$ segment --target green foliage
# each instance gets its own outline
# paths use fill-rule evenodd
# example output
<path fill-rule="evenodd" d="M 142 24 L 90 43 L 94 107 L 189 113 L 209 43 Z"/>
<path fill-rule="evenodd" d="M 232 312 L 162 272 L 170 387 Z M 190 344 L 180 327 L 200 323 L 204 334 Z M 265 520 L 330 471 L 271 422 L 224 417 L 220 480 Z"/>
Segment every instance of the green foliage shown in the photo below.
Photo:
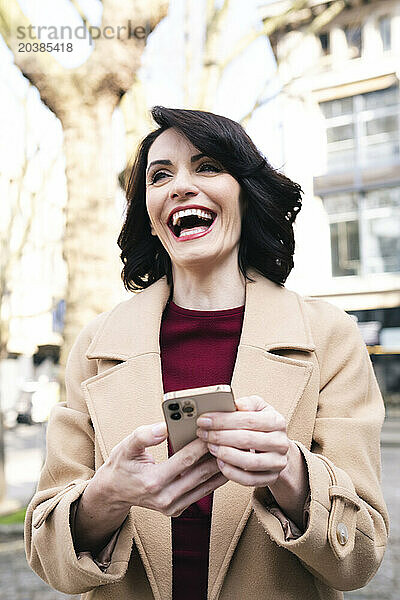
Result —
<path fill-rule="evenodd" d="M 15 512 L 5 516 L 0 516 L 0 525 L 23 523 L 25 518 L 26 508 L 27 507 L 24 507 Z"/>

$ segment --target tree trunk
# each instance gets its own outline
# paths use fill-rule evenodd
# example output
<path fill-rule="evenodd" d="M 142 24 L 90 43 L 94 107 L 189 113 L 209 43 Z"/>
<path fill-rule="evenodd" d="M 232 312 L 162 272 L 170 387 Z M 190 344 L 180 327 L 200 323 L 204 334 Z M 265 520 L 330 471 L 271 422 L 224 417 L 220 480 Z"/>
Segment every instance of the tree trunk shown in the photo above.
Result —
<path fill-rule="evenodd" d="M 5 467 L 5 455 L 4 432 L 4 424 L 3 413 L 1 405 L 1 394 L 0 397 L 0 508 L 6 497 L 6 490 Z"/>
<path fill-rule="evenodd" d="M 151 117 L 147 106 L 145 89 L 141 81 L 135 76 L 135 80 L 131 87 L 121 100 L 119 106 L 122 112 L 125 126 L 126 165 L 124 171 L 132 164 L 138 145 L 143 137 L 149 133 L 155 127 Z"/>
<path fill-rule="evenodd" d="M 113 166 L 111 120 L 115 102 L 112 97 L 102 97 L 74 106 L 63 116 L 64 142 L 68 195 L 65 236 L 63 247 L 69 275 L 69 279 L 66 297 L 66 307 L 68 318 L 65 324 L 63 345 L 60 363 L 65 366 L 66 359 L 73 342 L 81 329 L 97 314 L 112 307 L 122 297 L 124 290 L 120 275 L 122 265 L 120 261 L 117 240 L 120 225 L 116 207 L 117 174 Z"/>
<path fill-rule="evenodd" d="M 102 0 L 103 10 L 101 28 L 108 27 L 124 32 L 121 38 L 103 36 L 95 41 L 93 52 L 84 64 L 74 69 L 65 69 L 47 52 L 18 53 L 18 39 L 15 33 L 19 27 L 29 28 L 30 22 L 21 9 L 17 0 L 0 0 L 0 33 L 13 53 L 15 62 L 25 76 L 37 87 L 42 101 L 53 111 L 63 124 L 68 196 L 64 255 L 68 269 L 68 282 L 64 339 L 60 362 L 63 368 L 72 344 L 80 330 L 96 314 L 110 308 L 124 294 L 120 274 L 119 250 L 116 242 L 119 228 L 115 205 L 117 182 L 112 153 L 111 119 L 114 108 L 133 83 L 146 41 L 131 35 L 131 25 L 140 26 L 149 33 L 167 13 L 168 0 L 136 0 L 132 3 L 121 0 Z M 64 398 L 63 373 L 60 373 L 61 397 Z"/>

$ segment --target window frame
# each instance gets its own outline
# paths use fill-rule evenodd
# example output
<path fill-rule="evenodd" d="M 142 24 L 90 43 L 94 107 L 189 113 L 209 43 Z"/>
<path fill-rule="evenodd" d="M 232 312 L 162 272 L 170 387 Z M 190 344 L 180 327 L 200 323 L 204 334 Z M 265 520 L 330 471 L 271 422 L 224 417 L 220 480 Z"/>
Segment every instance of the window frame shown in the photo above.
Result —
<path fill-rule="evenodd" d="M 381 218 L 391 213 L 393 211 L 399 210 L 399 214 L 398 218 L 400 219 L 400 203 L 392 202 L 389 195 L 389 200 L 381 206 L 368 206 L 368 194 L 383 190 L 397 190 L 400 198 L 400 185 L 385 186 L 375 187 L 365 190 L 341 192 L 329 194 L 322 198 L 325 210 L 328 217 L 330 237 L 330 245 L 332 277 L 336 279 L 340 277 L 364 277 L 376 275 L 392 275 L 399 272 L 398 270 L 378 271 L 371 270 L 368 266 L 371 257 L 367 255 L 367 240 L 370 236 L 368 229 L 369 223 L 371 219 Z M 358 272 L 351 274 L 335 274 L 334 271 L 332 239 L 332 225 L 354 221 L 358 223 L 359 260 L 347 258 L 345 262 L 349 269 L 353 268 Z M 335 195 L 337 199 L 346 194 L 356 203 L 354 207 L 336 212 L 329 210 L 329 202 Z M 339 258 L 341 245 L 340 238 L 338 242 Z M 338 237 L 340 232 L 340 226 L 338 226 Z M 343 242 L 347 245 L 347 239 Z"/>
<path fill-rule="evenodd" d="M 379 166 L 391 166 L 400 162 L 400 87 L 397 83 L 385 89 L 327 101 L 320 102 L 319 107 L 323 118 L 326 144 L 326 174 L 342 173 L 350 170 L 368 168 L 377 164 L 375 159 L 368 157 L 368 151 L 375 143 L 387 148 L 387 152 L 383 156 L 382 160 L 378 162 Z M 388 105 L 369 107 L 366 104 L 367 95 L 374 93 L 387 92 L 394 89 L 398 100 Z M 392 130 L 380 132 L 366 136 L 367 124 L 379 119 L 394 118 L 397 122 L 397 127 Z M 327 116 L 326 106 L 334 102 L 352 98 L 352 110 L 339 115 Z M 345 140 L 328 141 L 329 130 L 350 124 L 353 128 L 354 136 Z M 332 160 L 337 154 L 346 153 L 342 160 Z"/>

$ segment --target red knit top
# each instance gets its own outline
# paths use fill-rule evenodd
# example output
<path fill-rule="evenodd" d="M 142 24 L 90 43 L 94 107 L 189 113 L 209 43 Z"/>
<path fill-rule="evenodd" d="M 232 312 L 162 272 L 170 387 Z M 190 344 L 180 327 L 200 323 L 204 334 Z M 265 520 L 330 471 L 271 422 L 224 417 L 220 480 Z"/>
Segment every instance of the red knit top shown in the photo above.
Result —
<path fill-rule="evenodd" d="M 182 308 L 170 301 L 164 310 L 160 334 L 161 360 L 164 392 L 218 384 L 230 384 L 233 372 L 242 325 L 244 310 L 244 306 L 235 308 L 215 311 L 201 311 Z M 178 518 L 172 518 L 173 600 L 207 600 L 207 590 L 209 543 L 213 493 L 187 508 Z M 169 455 L 173 454 L 169 445 Z"/>

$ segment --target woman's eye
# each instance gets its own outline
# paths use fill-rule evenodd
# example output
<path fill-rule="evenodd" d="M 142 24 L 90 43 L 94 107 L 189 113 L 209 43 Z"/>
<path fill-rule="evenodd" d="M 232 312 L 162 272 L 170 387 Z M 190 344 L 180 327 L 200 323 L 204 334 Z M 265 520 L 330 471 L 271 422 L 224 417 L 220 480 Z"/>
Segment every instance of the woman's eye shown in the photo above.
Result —
<path fill-rule="evenodd" d="M 202 163 L 198 168 L 199 171 L 204 171 L 221 172 L 221 168 L 211 163 Z M 151 182 L 153 185 L 165 177 L 162 176 L 168 176 L 167 172 L 162 171 L 158 171 L 152 175 L 151 178 Z"/>
<path fill-rule="evenodd" d="M 151 183 L 156 183 L 161 178 L 158 176 L 166 175 L 166 173 L 162 171 L 158 171 L 152 175 L 151 179 Z"/>
<path fill-rule="evenodd" d="M 220 168 L 215 165 L 211 163 L 202 163 L 199 168 L 199 169 L 203 169 L 205 166 L 205 170 L 211 170 L 215 172 L 220 172 L 221 170 Z"/>

